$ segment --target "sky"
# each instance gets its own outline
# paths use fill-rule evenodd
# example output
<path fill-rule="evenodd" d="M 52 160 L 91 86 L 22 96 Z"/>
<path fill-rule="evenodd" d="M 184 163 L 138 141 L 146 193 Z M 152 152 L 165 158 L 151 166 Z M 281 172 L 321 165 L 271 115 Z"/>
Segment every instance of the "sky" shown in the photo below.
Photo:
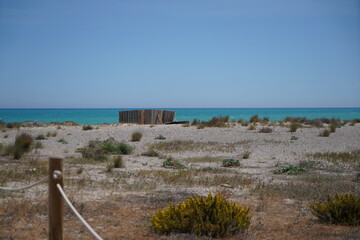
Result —
<path fill-rule="evenodd" d="M 60 1 L 34 0 L 0 0 L 0 108 L 136 108 L 255 107 L 360 107 L 360 0 L 160 0 L 64 0 Z"/>

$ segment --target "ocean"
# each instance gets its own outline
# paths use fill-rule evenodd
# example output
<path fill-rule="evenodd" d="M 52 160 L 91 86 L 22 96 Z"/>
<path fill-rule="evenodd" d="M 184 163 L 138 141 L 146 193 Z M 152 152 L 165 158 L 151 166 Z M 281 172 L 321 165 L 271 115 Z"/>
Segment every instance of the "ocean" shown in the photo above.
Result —
<path fill-rule="evenodd" d="M 322 118 L 335 118 L 343 120 L 347 120 L 360 119 L 360 108 L 161 108 L 164 110 L 176 111 L 175 120 L 178 121 L 191 121 L 195 119 L 206 121 L 215 116 L 229 116 L 231 121 L 241 119 L 248 121 L 251 116 L 258 114 L 260 118 L 267 117 L 271 121 L 277 121 L 282 120 L 286 117 L 305 117 L 309 119 Z M 47 123 L 54 122 L 59 122 L 72 121 L 81 124 L 91 124 L 114 123 L 118 123 L 118 112 L 124 110 L 132 110 L 134 109 L 114 108 L 88 108 L 84 109 L 0 109 L 0 120 L 7 122 L 39 121 Z"/>

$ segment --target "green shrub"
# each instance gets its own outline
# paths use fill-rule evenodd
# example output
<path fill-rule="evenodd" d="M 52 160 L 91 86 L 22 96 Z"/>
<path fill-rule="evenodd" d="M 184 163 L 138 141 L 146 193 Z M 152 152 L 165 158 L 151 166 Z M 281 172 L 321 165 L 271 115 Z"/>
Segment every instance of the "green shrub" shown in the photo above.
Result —
<path fill-rule="evenodd" d="M 236 167 L 240 166 L 240 164 L 239 160 L 231 159 L 224 159 L 222 165 L 224 167 Z"/>
<path fill-rule="evenodd" d="M 273 131 L 273 129 L 269 127 L 263 127 L 259 129 L 259 133 L 272 133 Z"/>
<path fill-rule="evenodd" d="M 64 144 L 68 144 L 68 142 L 64 139 L 62 138 L 58 140 L 58 142 Z"/>
<path fill-rule="evenodd" d="M 6 124 L 6 128 L 10 128 L 11 129 L 15 128 L 19 129 L 21 127 L 21 123 L 17 123 L 13 122 L 15 123 L 8 123 Z"/>
<path fill-rule="evenodd" d="M 300 126 L 296 123 L 291 123 L 289 127 L 290 127 L 290 130 L 288 131 L 292 132 L 296 132 L 299 127 Z"/>
<path fill-rule="evenodd" d="M 202 129 L 206 127 L 221 127 L 219 128 L 228 127 L 229 125 L 229 116 L 223 116 L 225 117 L 219 116 L 221 117 L 214 117 L 208 121 L 202 121 L 195 119 L 193 120 L 192 124 L 193 126 L 197 126 L 198 129 Z"/>
<path fill-rule="evenodd" d="M 57 136 L 57 132 L 47 132 L 46 137 L 56 137 Z"/>
<path fill-rule="evenodd" d="M 152 157 L 158 157 L 160 156 L 159 152 L 158 152 L 152 148 L 149 148 L 148 151 L 142 154 L 143 156 Z"/>
<path fill-rule="evenodd" d="M 40 134 L 36 136 L 35 139 L 36 140 L 46 140 L 45 136 L 42 134 Z"/>
<path fill-rule="evenodd" d="M 308 171 L 304 168 L 300 166 L 296 166 L 291 164 L 284 164 L 279 167 L 279 168 L 274 171 L 275 174 L 279 174 L 296 175 L 301 174 L 306 172 Z"/>
<path fill-rule="evenodd" d="M 116 168 L 125 168 L 125 164 L 123 159 L 121 155 L 118 156 L 117 155 L 114 159 L 113 157 L 113 167 Z"/>
<path fill-rule="evenodd" d="M 325 129 L 319 133 L 319 136 L 322 137 L 329 137 L 330 135 L 330 131 L 327 129 Z"/>
<path fill-rule="evenodd" d="M 317 202 L 309 206 L 313 214 L 322 222 L 333 224 L 345 225 L 356 226 L 360 226 L 360 197 L 355 195 L 354 193 L 348 193 L 343 195 L 336 193 L 333 199 L 329 196 L 328 197 L 327 202 Z"/>
<path fill-rule="evenodd" d="M 242 156 L 243 159 L 248 159 L 250 156 L 251 152 L 247 151 L 245 151 Z"/>
<path fill-rule="evenodd" d="M 85 125 L 81 128 L 85 131 L 90 130 L 93 130 L 93 127 L 90 125 Z"/>
<path fill-rule="evenodd" d="M 335 133 L 337 127 L 336 123 L 332 122 L 329 126 L 330 131 L 331 133 Z"/>
<path fill-rule="evenodd" d="M 42 149 L 43 147 L 43 146 L 42 142 L 36 141 L 34 145 L 34 148 L 37 149 Z"/>
<path fill-rule="evenodd" d="M 155 139 L 160 140 L 164 140 L 167 138 L 162 135 L 158 135 L 160 136 L 155 137 Z"/>
<path fill-rule="evenodd" d="M 229 234 L 235 234 L 239 232 L 244 232 L 249 227 L 251 218 L 249 214 L 250 208 L 243 208 L 225 199 L 219 194 L 215 195 L 209 194 L 207 197 L 197 196 L 193 196 L 180 203 L 175 205 L 170 202 L 168 208 L 158 210 L 156 214 L 152 215 L 150 219 L 152 227 L 155 232 L 163 234 L 178 233 L 188 233 L 213 237 L 222 237 Z"/>
<path fill-rule="evenodd" d="M 142 133 L 138 132 L 134 132 L 133 134 L 132 132 L 132 137 L 131 141 L 136 142 L 140 141 L 142 137 Z"/>
<path fill-rule="evenodd" d="M 248 126 L 248 122 L 244 121 L 244 123 L 243 121 L 241 125 L 244 126 Z"/>
<path fill-rule="evenodd" d="M 80 147 L 79 151 L 85 159 L 92 159 L 96 161 L 103 161 L 107 159 L 107 151 L 101 148 L 101 143 L 103 142 L 97 141 L 90 141 L 87 147 L 81 148 Z"/>
<path fill-rule="evenodd" d="M 167 159 L 163 161 L 163 167 L 168 168 L 180 169 L 184 169 L 185 167 L 185 165 L 180 162 L 181 161 L 176 160 L 171 157 L 167 158 Z"/>
<path fill-rule="evenodd" d="M 23 133 L 21 134 L 16 136 L 15 143 L 12 145 L 7 146 L 6 150 L 4 151 L 8 154 L 6 155 L 13 155 L 14 159 L 20 159 L 25 153 L 29 151 L 33 142 L 33 138 L 28 134 L 27 133 Z"/>
<path fill-rule="evenodd" d="M 255 125 L 250 125 L 248 128 L 248 130 L 256 130 L 256 129 Z"/>
<path fill-rule="evenodd" d="M 110 139 L 100 143 L 100 148 L 106 152 L 106 153 L 119 154 L 123 154 L 128 155 L 132 153 L 133 149 L 133 147 L 124 143 L 121 143 L 116 141 L 112 139 Z"/>
<path fill-rule="evenodd" d="M 258 114 L 255 115 L 254 115 L 250 118 L 249 122 L 251 123 L 255 123 L 260 121 Z"/>

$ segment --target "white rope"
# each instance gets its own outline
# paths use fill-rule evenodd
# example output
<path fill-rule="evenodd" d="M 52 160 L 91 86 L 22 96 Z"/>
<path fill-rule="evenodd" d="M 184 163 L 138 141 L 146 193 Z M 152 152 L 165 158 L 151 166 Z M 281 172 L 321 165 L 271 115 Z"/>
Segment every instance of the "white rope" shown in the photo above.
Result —
<path fill-rule="evenodd" d="M 71 209 L 79 219 L 85 226 L 93 235 L 97 240 L 103 240 L 92 228 L 83 218 L 77 211 L 70 201 L 69 200 L 62 188 L 60 184 L 58 184 L 56 185 L 62 196 Z"/>
<path fill-rule="evenodd" d="M 34 183 L 27 186 L 16 188 L 6 188 L 0 187 L 0 190 L 9 191 L 18 191 L 27 189 L 35 186 L 44 182 L 48 180 L 48 176 L 47 176 L 42 179 Z"/>

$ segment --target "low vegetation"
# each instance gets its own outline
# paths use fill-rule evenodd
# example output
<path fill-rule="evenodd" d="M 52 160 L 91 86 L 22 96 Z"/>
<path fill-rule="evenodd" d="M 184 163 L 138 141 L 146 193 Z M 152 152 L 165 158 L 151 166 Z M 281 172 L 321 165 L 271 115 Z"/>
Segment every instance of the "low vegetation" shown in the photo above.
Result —
<path fill-rule="evenodd" d="M 164 140 L 167 138 L 162 135 L 160 135 L 154 138 L 157 140 Z"/>
<path fill-rule="evenodd" d="M 321 137 L 329 137 L 331 132 L 329 131 L 331 130 L 325 129 L 323 130 L 319 133 L 320 138 Z"/>
<path fill-rule="evenodd" d="M 56 137 L 57 136 L 57 132 L 53 131 L 54 132 L 47 132 L 46 137 Z"/>
<path fill-rule="evenodd" d="M 274 130 L 270 127 L 263 127 L 259 129 L 259 133 L 272 133 L 273 131 Z"/>
<path fill-rule="evenodd" d="M 202 156 L 204 157 L 195 157 L 187 158 L 183 159 L 184 162 L 195 163 L 206 163 L 219 162 L 220 160 L 220 158 L 216 157 L 206 156 Z"/>
<path fill-rule="evenodd" d="M 58 140 L 58 142 L 64 144 L 68 144 L 68 142 L 64 139 L 62 138 Z"/>
<path fill-rule="evenodd" d="M 172 141 L 168 141 L 158 142 L 151 145 L 150 144 L 150 148 L 154 149 L 155 151 L 174 152 L 195 151 L 193 150 L 211 152 L 213 151 L 226 152 L 234 152 L 237 145 L 239 145 L 247 143 L 248 141 L 241 142 L 235 143 L 228 143 L 206 142 L 196 142 L 189 140 L 185 141 L 181 140 L 174 140 Z"/>
<path fill-rule="evenodd" d="M 26 153 L 30 151 L 33 143 L 34 142 L 32 136 L 26 133 L 22 133 L 22 134 L 16 136 L 14 144 L 6 145 L 8 146 L 4 147 L 3 154 L 6 155 L 12 156 L 15 159 L 19 159 Z"/>
<path fill-rule="evenodd" d="M 192 123 L 193 126 L 196 126 L 201 129 L 201 128 L 210 127 L 218 127 L 222 128 L 224 127 L 228 127 L 230 126 L 229 121 L 229 116 L 223 116 L 225 117 L 219 116 L 221 117 L 213 117 L 211 120 L 207 121 L 199 121 L 201 120 L 194 119 Z"/>
<path fill-rule="evenodd" d="M 111 160 L 113 161 L 107 165 L 107 172 L 112 172 L 110 171 L 114 168 L 125 168 L 125 163 L 121 155 L 119 155 L 115 157 Z"/>
<path fill-rule="evenodd" d="M 289 127 L 290 130 L 288 131 L 292 132 L 296 132 L 300 125 L 297 123 L 291 123 Z"/>
<path fill-rule="evenodd" d="M 135 142 L 139 142 L 140 141 L 142 137 L 142 133 L 140 132 L 136 132 L 132 133 L 132 136 L 131 141 Z"/>
<path fill-rule="evenodd" d="M 273 173 L 278 174 L 296 175 L 301 174 L 306 172 L 308 171 L 304 168 L 300 166 L 297 166 L 287 163 L 282 165 L 277 169 L 273 171 L 275 172 Z"/>
<path fill-rule="evenodd" d="M 89 130 L 93 130 L 93 126 L 89 125 L 83 125 L 82 129 L 85 131 Z"/>
<path fill-rule="evenodd" d="M 163 166 L 165 168 L 182 169 L 186 168 L 185 167 L 184 163 L 183 165 L 179 160 L 176 160 L 171 157 L 170 157 L 163 161 L 162 167 Z"/>
<path fill-rule="evenodd" d="M 220 194 L 214 196 L 209 193 L 207 197 L 197 196 L 193 196 L 180 203 L 175 205 L 170 202 L 168 207 L 165 209 L 161 209 L 150 217 L 151 225 L 155 232 L 163 234 L 178 233 L 187 233 L 212 237 L 222 237 L 231 234 L 235 234 L 239 232 L 243 232 L 249 227 L 251 218 L 249 208 L 244 208 L 223 198 Z"/>
<path fill-rule="evenodd" d="M 252 124 L 252 126 L 251 124 L 248 128 L 248 130 L 256 130 L 256 126 Z"/>
<path fill-rule="evenodd" d="M 328 196 L 327 202 L 321 202 L 319 201 L 309 206 L 313 214 L 322 222 L 332 224 L 346 225 L 355 226 L 360 226 L 360 197 L 353 193 L 340 194 L 336 193 L 334 197 Z"/>
<path fill-rule="evenodd" d="M 240 164 L 239 160 L 233 159 L 224 159 L 222 165 L 224 167 L 236 167 L 240 166 Z"/>
<path fill-rule="evenodd" d="M 97 140 L 93 141 L 90 141 L 88 145 L 86 147 L 78 149 L 78 150 L 82 155 L 84 158 L 88 159 L 92 159 L 96 161 L 105 161 L 107 158 L 109 154 L 123 154 L 127 155 L 132 153 L 133 149 L 132 147 L 124 143 L 117 142 L 112 138 L 107 139 L 109 140 L 101 141 Z"/>
<path fill-rule="evenodd" d="M 249 159 L 251 152 L 247 151 L 245 151 L 242 155 L 242 159 Z"/>
<path fill-rule="evenodd" d="M 42 134 L 40 134 L 36 136 L 35 139 L 36 140 L 46 140 L 46 137 Z"/>
<path fill-rule="evenodd" d="M 355 150 L 347 152 L 327 152 L 323 153 L 319 152 L 311 154 L 307 154 L 306 156 L 312 159 L 317 159 L 326 160 L 333 163 L 342 163 L 351 164 L 360 163 L 360 149 L 356 150 Z"/>

